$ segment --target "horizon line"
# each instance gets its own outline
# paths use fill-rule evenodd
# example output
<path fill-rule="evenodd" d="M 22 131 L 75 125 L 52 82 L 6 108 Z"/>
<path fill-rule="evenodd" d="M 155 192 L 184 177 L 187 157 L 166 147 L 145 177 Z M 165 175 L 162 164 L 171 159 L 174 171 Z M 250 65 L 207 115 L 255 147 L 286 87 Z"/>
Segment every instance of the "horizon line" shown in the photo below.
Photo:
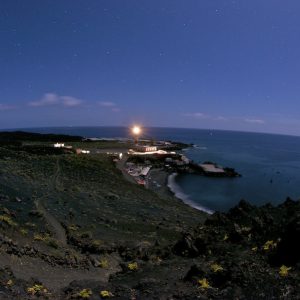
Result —
<path fill-rule="evenodd" d="M 141 126 L 144 128 L 151 128 L 156 129 L 154 128 L 161 129 L 159 128 L 166 129 L 180 129 L 193 130 L 214 131 L 234 132 L 239 133 L 259 134 L 274 135 L 285 136 L 296 137 L 300 138 L 300 135 L 283 133 L 265 132 L 261 132 L 242 130 L 223 129 L 209 128 L 202 128 L 188 127 L 156 126 Z M 56 126 L 39 126 L 27 127 L 5 128 L 0 128 L 0 132 L 9 131 L 21 131 L 33 129 L 41 129 L 74 128 L 90 128 L 94 127 L 103 128 L 129 128 L 133 125 L 132 124 L 128 126 L 122 125 L 78 125 Z"/>

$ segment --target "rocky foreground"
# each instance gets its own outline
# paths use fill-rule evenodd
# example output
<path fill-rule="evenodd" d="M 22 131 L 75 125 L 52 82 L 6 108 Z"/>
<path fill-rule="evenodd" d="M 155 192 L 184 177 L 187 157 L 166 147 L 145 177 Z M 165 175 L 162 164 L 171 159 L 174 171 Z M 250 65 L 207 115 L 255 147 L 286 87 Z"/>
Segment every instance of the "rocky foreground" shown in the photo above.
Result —
<path fill-rule="evenodd" d="M 300 299 L 300 247 L 298 242 L 300 238 L 300 202 L 288 199 L 285 203 L 277 207 L 269 205 L 259 208 L 252 206 L 243 200 L 227 214 L 216 213 L 207 219 L 205 223 L 194 228 L 183 234 L 182 238 L 166 247 L 161 247 L 158 243 L 153 245 L 147 244 L 141 244 L 134 248 L 128 247 L 120 247 L 110 251 L 116 251 L 121 258 L 119 271 L 109 277 L 108 282 L 103 282 L 100 277 L 92 280 L 76 280 L 56 293 L 52 293 L 38 278 L 25 280 L 21 280 L 15 277 L 9 267 L 2 268 L 0 272 L 1 288 L 0 293 L 2 299 L 99 299 L 103 298 L 122 299 Z M 20 257 L 24 255 L 38 255 L 35 248 L 19 248 L 17 243 L 2 237 L 0 241 L 2 249 L 6 248 L 6 253 Z M 53 258 L 48 258 L 48 264 L 73 264 L 66 261 L 55 262 Z M 87 261 L 91 259 L 86 252 Z M 98 263 L 105 267 L 103 261 Z"/>
<path fill-rule="evenodd" d="M 289 199 L 277 207 L 270 205 L 255 207 L 244 201 L 226 213 L 218 213 L 208 216 L 185 205 L 174 198 L 161 196 L 124 180 L 120 171 L 116 169 L 112 161 L 104 155 L 84 156 L 40 150 L 43 145 L 35 141 L 30 146 L 2 143 L 0 147 L 0 299 L 300 299 L 300 202 Z M 97 142 L 97 147 L 104 146 Z"/>

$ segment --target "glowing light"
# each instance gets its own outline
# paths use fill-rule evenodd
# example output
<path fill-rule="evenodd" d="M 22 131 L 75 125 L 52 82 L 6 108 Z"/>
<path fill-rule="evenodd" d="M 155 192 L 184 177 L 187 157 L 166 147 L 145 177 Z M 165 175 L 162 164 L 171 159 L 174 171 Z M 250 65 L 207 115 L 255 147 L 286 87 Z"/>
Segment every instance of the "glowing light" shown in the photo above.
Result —
<path fill-rule="evenodd" d="M 139 135 L 141 132 L 141 128 L 138 126 L 134 126 L 132 129 L 132 133 L 135 135 Z"/>

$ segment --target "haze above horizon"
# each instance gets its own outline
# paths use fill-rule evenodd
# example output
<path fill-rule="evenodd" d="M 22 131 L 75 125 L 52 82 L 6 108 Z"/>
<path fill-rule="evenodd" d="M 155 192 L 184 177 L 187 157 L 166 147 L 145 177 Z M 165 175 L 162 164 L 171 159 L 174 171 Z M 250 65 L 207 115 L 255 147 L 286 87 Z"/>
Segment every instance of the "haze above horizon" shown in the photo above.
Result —
<path fill-rule="evenodd" d="M 253 1 L 167 0 L 138 1 L 98 0 L 57 1 L 45 0 L 2 0 L 0 10 L 0 68 L 2 76 L 0 82 L 0 129 L 16 128 L 62 126 L 127 126 L 136 123 L 148 126 L 234 130 L 300 135 L 300 37 L 299 2 L 294 0 Z"/>

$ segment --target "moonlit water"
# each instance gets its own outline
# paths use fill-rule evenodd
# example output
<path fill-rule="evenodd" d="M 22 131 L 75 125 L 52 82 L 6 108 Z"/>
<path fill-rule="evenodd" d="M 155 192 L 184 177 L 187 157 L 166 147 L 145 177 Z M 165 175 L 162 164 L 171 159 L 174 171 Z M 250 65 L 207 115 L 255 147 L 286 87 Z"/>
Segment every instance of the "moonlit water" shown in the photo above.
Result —
<path fill-rule="evenodd" d="M 179 141 L 197 145 L 184 151 L 185 155 L 197 162 L 212 161 L 225 166 L 232 167 L 242 174 L 242 178 L 211 178 L 190 174 L 180 175 L 175 178 L 177 185 L 172 184 L 177 193 L 192 205 L 211 210 L 225 211 L 239 202 L 242 198 L 256 205 L 262 205 L 268 202 L 278 204 L 284 201 L 288 196 L 294 199 L 300 199 L 300 137 L 253 133 L 248 133 L 212 130 L 181 129 L 167 128 L 149 128 L 145 130 L 145 138 L 152 138 Z M 129 137 L 128 128 L 112 127 L 68 127 L 66 128 L 51 128 L 29 129 L 32 131 L 44 133 L 62 133 L 74 135 L 81 135 L 87 137 Z"/>

